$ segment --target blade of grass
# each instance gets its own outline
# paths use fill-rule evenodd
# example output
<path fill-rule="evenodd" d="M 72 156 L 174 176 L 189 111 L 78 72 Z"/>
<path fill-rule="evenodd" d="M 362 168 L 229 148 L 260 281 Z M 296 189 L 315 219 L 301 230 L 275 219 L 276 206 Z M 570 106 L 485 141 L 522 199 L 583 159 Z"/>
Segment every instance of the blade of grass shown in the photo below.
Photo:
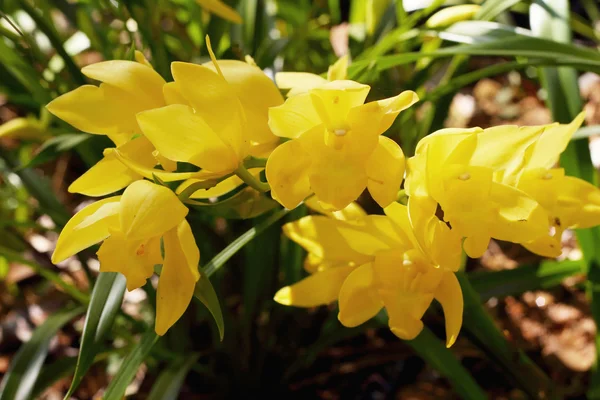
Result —
<path fill-rule="evenodd" d="M 452 352 L 448 350 L 442 341 L 438 338 L 426 327 L 420 333 L 415 339 L 407 342 L 419 356 L 435 369 L 443 376 L 448 379 L 456 392 L 464 399 L 487 399 L 488 397 L 481 387 L 475 382 L 470 373 L 456 358 Z"/>
<path fill-rule="evenodd" d="M 253 227 L 236 239 L 210 261 L 203 269 L 203 274 L 208 277 L 215 273 L 219 269 L 235 254 L 248 243 L 263 232 L 270 226 L 287 214 L 291 210 L 281 209 L 274 212 L 262 222 Z"/>
<path fill-rule="evenodd" d="M 585 262 L 581 261 L 564 260 L 559 262 L 553 261 L 544 261 L 538 265 L 525 265 L 511 270 L 493 271 L 482 271 L 469 273 L 468 276 L 470 282 L 473 287 L 479 294 L 480 299 L 484 302 L 493 297 L 502 297 L 520 294 L 526 291 L 549 288 L 559 285 L 566 278 L 578 274 L 585 273 L 586 267 Z"/>
<path fill-rule="evenodd" d="M 52 315 L 41 325 L 35 330 L 31 338 L 27 342 L 22 345 L 12 361 L 8 370 L 0 384 L 0 400 L 25 400 L 29 399 L 47 354 L 50 341 L 55 335 L 57 331 L 74 318 L 84 312 L 83 306 L 75 309 L 70 309 L 57 312 Z"/>
<path fill-rule="evenodd" d="M 86 83 L 86 79 L 74 61 L 72 57 L 68 54 L 63 45 L 63 42 L 60 38 L 49 16 L 43 16 L 26 0 L 19 0 L 19 3 L 25 12 L 30 15 L 36 24 L 39 30 L 45 34 L 54 48 L 63 60 L 73 80 L 76 85 L 82 85 Z"/>
<path fill-rule="evenodd" d="M 153 386 L 147 400 L 169 400 L 178 398 L 179 393 L 187 375 L 190 370 L 199 358 L 199 354 L 194 353 L 186 357 L 180 357 L 171 362 L 168 367 L 161 372 Z"/>
<path fill-rule="evenodd" d="M 132 350 L 123 362 L 117 373 L 110 382 L 104 394 L 104 400 L 119 400 L 123 399 L 126 390 L 141 365 L 153 347 L 160 337 L 154 332 L 154 326 L 151 326 L 144 334 L 139 342 Z"/>
<path fill-rule="evenodd" d="M 582 110 L 583 104 L 579 93 L 577 75 L 573 69 L 567 68 L 553 69 L 544 67 L 540 72 L 542 85 L 547 92 L 547 104 L 551 111 L 555 122 L 568 123 Z M 569 2 L 565 0 L 551 2 L 534 1 L 530 9 L 530 14 L 532 29 L 536 35 L 547 37 L 565 43 L 571 42 L 572 38 L 569 28 Z M 596 324 L 600 325 L 600 253 L 596 245 L 600 242 L 600 228 L 596 227 L 592 229 L 577 230 L 576 234 L 583 253 L 584 258 L 588 264 L 588 293 L 591 297 L 591 303 L 592 315 Z M 588 140 L 578 140 L 571 142 L 561 157 L 560 161 L 567 174 L 575 176 L 597 184 L 596 172 L 591 161 Z M 589 399 L 600 399 L 600 368 L 599 364 L 600 352 L 600 331 L 595 337 L 596 351 L 596 361 L 591 372 L 590 383 L 587 394 Z"/>
<path fill-rule="evenodd" d="M 458 271 L 457 277 L 461 285 L 464 300 L 463 329 L 472 341 L 487 353 L 490 358 L 499 366 L 513 382 L 533 399 L 553 399 L 559 397 L 552 382 L 544 373 L 522 350 L 515 348 L 509 344 L 481 303 L 481 299 L 464 273 Z"/>
<path fill-rule="evenodd" d="M 100 273 L 94 285 L 89 306 L 87 312 L 81 339 L 81 343 L 75 372 L 68 391 L 64 399 L 68 399 L 79 385 L 85 374 L 93 362 L 96 355 L 103 347 L 105 337 L 112 327 L 115 317 L 120 309 L 126 286 L 126 278 L 121 274 L 110 272 Z"/>

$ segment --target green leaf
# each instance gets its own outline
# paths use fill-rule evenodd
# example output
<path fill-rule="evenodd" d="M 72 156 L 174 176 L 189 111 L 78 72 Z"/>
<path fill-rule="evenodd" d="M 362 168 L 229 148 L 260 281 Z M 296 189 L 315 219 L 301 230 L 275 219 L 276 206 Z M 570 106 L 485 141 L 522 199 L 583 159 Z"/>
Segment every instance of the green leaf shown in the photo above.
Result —
<path fill-rule="evenodd" d="M 0 384 L 0 400 L 24 400 L 29 399 L 47 354 L 50 341 L 55 335 L 57 331 L 74 318 L 83 313 L 84 307 L 60 311 L 48 317 L 46 321 L 35 330 L 30 340 L 23 344 L 18 351 L 12 361 L 8 371 Z"/>
<path fill-rule="evenodd" d="M 249 187 L 246 187 L 230 197 L 216 203 L 203 202 L 191 200 L 187 200 L 185 204 L 189 204 L 199 209 L 208 214 L 229 219 L 247 219 L 254 218 L 267 212 L 277 207 L 278 203 L 261 193 Z"/>
<path fill-rule="evenodd" d="M 515 384 L 532 398 L 539 398 L 554 399 L 557 394 L 552 382 L 544 373 L 522 350 L 515 348 L 508 343 L 503 334 L 498 328 L 493 319 L 481 303 L 481 299 L 465 274 L 457 271 L 456 275 L 461 285 L 464 301 L 463 324 L 463 330 L 470 340 L 484 351 L 504 372 Z"/>
<path fill-rule="evenodd" d="M 481 8 L 477 14 L 474 19 L 482 21 L 490 21 L 503 12 L 507 10 L 514 5 L 522 1 L 523 0 L 487 0 L 482 4 Z"/>
<path fill-rule="evenodd" d="M 91 137 L 91 135 L 80 133 L 75 133 L 71 134 L 64 134 L 52 138 L 43 143 L 38 150 L 36 155 L 25 165 L 20 168 L 32 168 L 57 158 L 60 154 L 73 149 Z"/>
<path fill-rule="evenodd" d="M 362 69 L 369 68 L 375 68 L 379 71 L 414 62 L 427 57 L 440 58 L 458 55 L 503 56 L 519 56 L 545 60 L 556 65 L 567 65 L 594 72 L 600 72 L 600 53 L 575 45 L 556 42 L 516 33 L 506 29 L 497 28 L 499 24 L 475 21 L 464 21 L 453 26 L 453 31 L 431 32 L 444 39 L 461 42 L 469 42 L 473 44 L 452 46 L 428 53 L 414 52 L 378 57 L 355 62 L 349 68 L 349 74 L 354 74 Z M 465 30 L 467 26 L 472 34 L 466 34 Z M 487 29 L 481 24 L 488 24 Z"/>
<path fill-rule="evenodd" d="M 492 297 L 502 297 L 520 294 L 524 292 L 539 289 L 545 289 L 557 286 L 566 278 L 578 274 L 585 273 L 586 267 L 585 263 L 581 260 L 577 261 L 566 260 L 564 261 L 544 261 L 538 265 L 528 265 L 509 270 L 495 271 L 482 271 L 470 273 L 468 275 L 469 280 L 474 289 L 478 292 L 482 301 L 486 301 Z"/>
<path fill-rule="evenodd" d="M 471 375 L 450 350 L 446 348 L 445 344 L 438 338 L 426 327 L 420 333 L 414 340 L 406 341 L 420 357 L 435 369 L 443 376 L 448 379 L 454 390 L 464 399 L 471 399 L 476 400 L 489 398 L 484 391 L 474 380 Z"/>
<path fill-rule="evenodd" d="M 128 386 L 133 379 L 140 366 L 148 355 L 154 345 L 160 337 L 154 332 L 154 326 L 151 326 L 144 334 L 138 344 L 133 349 L 130 354 L 126 357 L 118 371 L 109 384 L 104 395 L 104 400 L 121 400 L 123 397 Z"/>
<path fill-rule="evenodd" d="M 115 318 L 121 306 L 126 286 L 126 279 L 122 274 L 111 272 L 100 273 L 94 285 L 89 306 L 87 311 L 75 373 L 69 389 L 64 399 L 68 399 L 79 385 L 85 374 L 94 361 L 95 356 L 103 347 L 105 337 L 112 327 Z"/>
<path fill-rule="evenodd" d="M 208 276 L 202 274 L 194 289 L 194 296 L 204 304 L 213 316 L 219 332 L 220 339 L 223 340 L 224 334 L 224 321 L 222 312 L 218 298 Z"/>
<path fill-rule="evenodd" d="M 199 354 L 195 353 L 185 357 L 179 357 L 170 363 L 168 367 L 161 372 L 153 386 L 147 400 L 170 400 L 178 398 L 178 395 L 184 382 L 186 376 L 190 370 L 199 358 Z"/>
<path fill-rule="evenodd" d="M 551 111 L 555 121 L 565 123 L 569 122 L 583 109 L 583 103 L 579 91 L 576 71 L 569 68 L 543 68 L 540 72 L 542 84 L 547 93 L 547 104 Z M 553 2 L 545 2 L 535 1 L 530 8 L 530 23 L 535 34 L 556 40 L 565 43 L 569 43 L 573 40 L 569 25 L 569 2 L 565 0 L 558 0 Z M 596 324 L 600 324 L 600 253 L 597 245 L 600 240 L 600 228 L 595 228 L 576 231 L 578 241 L 588 265 L 588 291 L 591 296 L 591 303 L 592 315 Z M 571 141 L 561 156 L 560 163 L 568 175 L 572 175 L 586 180 L 597 185 L 597 178 L 595 169 L 592 164 L 587 140 Z M 590 379 L 591 383 L 587 393 L 589 399 L 600 399 L 600 331 L 595 338 L 596 350 L 596 361 L 592 369 Z"/>
<path fill-rule="evenodd" d="M 231 243 L 211 260 L 203 269 L 203 274 L 208 277 L 209 277 L 225 264 L 226 262 L 249 242 L 259 235 L 270 226 L 287 214 L 291 210 L 282 209 L 272 213 L 272 214 L 263 221 L 247 231 Z"/>
<path fill-rule="evenodd" d="M 406 341 L 420 357 L 435 369 L 450 382 L 456 392 L 464 399 L 474 400 L 487 399 L 487 396 L 479 385 L 474 380 L 471 375 L 462 364 L 458 361 L 456 357 L 445 345 L 442 341 L 438 338 L 425 326 L 420 334 L 414 340 Z M 380 312 L 374 319 L 383 326 L 388 326 L 388 315 L 384 312 Z"/>
<path fill-rule="evenodd" d="M 56 382 L 69 376 L 75 370 L 77 362 L 77 357 L 62 357 L 50 364 L 43 366 L 30 396 L 31 399 L 38 399 L 42 393 Z"/>

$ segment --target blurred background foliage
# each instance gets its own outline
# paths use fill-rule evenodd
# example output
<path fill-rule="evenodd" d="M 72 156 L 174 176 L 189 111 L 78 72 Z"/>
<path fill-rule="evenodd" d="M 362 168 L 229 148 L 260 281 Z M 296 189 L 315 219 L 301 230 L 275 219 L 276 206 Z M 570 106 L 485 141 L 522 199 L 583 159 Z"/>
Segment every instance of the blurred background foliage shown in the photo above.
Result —
<path fill-rule="evenodd" d="M 410 88 L 418 92 L 421 102 L 402 113 L 388 133 L 411 156 L 419 138 L 445 126 L 464 127 L 514 123 L 534 125 L 553 121 L 567 122 L 585 107 L 588 126 L 580 130 L 561 161 L 568 173 L 597 183 L 600 112 L 600 11 L 597 1 L 523 0 L 444 1 L 440 0 L 226 0 L 242 16 L 243 24 L 233 24 L 205 11 L 202 0 L 0 0 L 0 374 L 0 400 L 41 398 L 120 399 L 126 394 L 139 399 L 253 398 L 278 395 L 290 398 L 468 398 L 600 398 L 600 377 L 595 361 L 600 340 L 593 321 L 600 322 L 600 230 L 579 231 L 565 236 L 565 251 L 559 260 L 542 260 L 512 244 L 494 242 L 482 260 L 466 260 L 460 279 L 465 297 L 465 323 L 457 344 L 449 351 L 438 337 L 444 331 L 440 309 L 433 308 L 426 316 L 426 329 L 414 341 L 402 342 L 385 329 L 385 314 L 353 330 L 340 326 L 335 307 L 301 310 L 278 306 L 271 299 L 277 288 L 304 277 L 302 249 L 281 235 L 281 224 L 307 214 L 304 205 L 290 212 L 276 209 L 271 203 L 247 209 L 248 198 L 235 194 L 225 206 L 195 208 L 189 216 L 200 251 L 205 278 L 188 312 L 162 339 L 152 329 L 155 290 L 153 283 L 127 294 L 122 276 L 99 272 L 93 250 L 57 266 L 49 259 L 59 231 L 74 211 L 91 201 L 65 191 L 70 183 L 101 158 L 103 149 L 112 145 L 104 137 L 85 134 L 52 117 L 43 108 L 53 98 L 88 82 L 79 69 L 100 60 L 132 59 L 135 49 L 143 52 L 159 73 L 169 80 L 171 61 L 207 62 L 204 36 L 209 34 L 218 58 L 243 59 L 248 54 L 271 76 L 278 71 L 324 72 L 340 55 L 351 55 L 350 78 L 372 85 L 371 98 L 382 98 Z M 368 212 L 381 212 L 365 195 L 359 201 Z"/>

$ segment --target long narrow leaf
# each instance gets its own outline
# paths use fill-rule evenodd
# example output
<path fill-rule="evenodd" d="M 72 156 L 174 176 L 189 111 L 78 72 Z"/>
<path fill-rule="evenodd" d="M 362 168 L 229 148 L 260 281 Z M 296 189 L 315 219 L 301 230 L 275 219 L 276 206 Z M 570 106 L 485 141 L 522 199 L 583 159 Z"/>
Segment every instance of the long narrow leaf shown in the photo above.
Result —
<path fill-rule="evenodd" d="M 0 384 L 0 400 L 25 400 L 29 399 L 47 354 L 50 341 L 56 334 L 58 330 L 74 318 L 84 312 L 83 306 L 78 308 L 66 310 L 58 312 L 52 315 L 40 326 L 35 330 L 30 340 L 23 344 L 13 359 L 9 369 Z"/>
<path fill-rule="evenodd" d="M 94 285 L 89 306 L 87 311 L 75 373 L 69 389 L 64 399 L 68 399 L 79 385 L 85 374 L 93 362 L 96 355 L 103 347 L 103 342 L 106 335 L 108 333 L 121 306 L 126 286 L 126 279 L 122 274 L 111 272 L 102 272 L 98 277 Z"/>
<path fill-rule="evenodd" d="M 199 358 L 199 354 L 191 354 L 190 356 L 178 358 L 171 362 L 167 368 L 161 372 L 153 386 L 147 400 L 170 400 L 178 398 L 179 393 L 184 382 L 186 376 L 190 370 Z"/>
<path fill-rule="evenodd" d="M 159 337 L 154 330 L 154 326 L 151 326 L 139 342 L 123 362 L 117 373 L 108 386 L 103 398 L 105 400 L 121 400 L 123 397 L 127 388 L 133 379 L 140 366 L 143 362 L 156 342 L 158 341 Z"/>
<path fill-rule="evenodd" d="M 584 261 L 576 261 L 566 260 L 561 262 L 550 261 L 546 261 L 536 265 L 519 266 L 519 267 L 511 270 L 493 271 L 486 271 L 471 273 L 468 276 L 472 286 L 479 294 L 481 301 L 486 301 L 492 297 L 502 297 L 524 293 L 526 291 L 549 288 L 556 286 L 566 278 L 578 274 L 584 273 L 586 269 Z"/>
<path fill-rule="evenodd" d="M 471 340 L 486 352 L 491 359 L 513 380 L 515 384 L 533 398 L 545 398 L 549 399 L 556 398 L 557 394 L 552 382 L 524 352 L 509 345 L 504 336 L 483 306 L 479 296 L 464 273 L 458 271 L 457 276 L 462 288 L 464 300 L 463 329 L 469 335 Z"/>
<path fill-rule="evenodd" d="M 554 69 L 550 68 L 545 68 L 540 71 L 543 86 L 547 92 L 547 104 L 551 111 L 554 119 L 558 122 L 566 123 L 573 119 L 582 109 L 583 103 L 579 93 L 577 75 L 573 69 L 567 68 Z M 565 0 L 559 0 L 551 2 L 535 0 L 530 9 L 530 20 L 533 32 L 538 35 L 565 43 L 570 43 L 572 38 L 569 26 L 569 2 Z M 577 237 L 583 253 L 584 258 L 588 263 L 588 285 L 592 300 L 592 315 L 596 324 L 600 324 L 600 261 L 598 246 L 600 239 L 600 228 L 577 230 Z M 592 164 L 587 140 L 579 140 L 571 142 L 561 157 L 561 165 L 568 174 L 596 183 L 596 172 Z M 590 379 L 591 383 L 587 394 L 589 399 L 600 399 L 600 368 L 598 362 L 600 355 L 600 331 L 596 336 L 596 359 Z"/>

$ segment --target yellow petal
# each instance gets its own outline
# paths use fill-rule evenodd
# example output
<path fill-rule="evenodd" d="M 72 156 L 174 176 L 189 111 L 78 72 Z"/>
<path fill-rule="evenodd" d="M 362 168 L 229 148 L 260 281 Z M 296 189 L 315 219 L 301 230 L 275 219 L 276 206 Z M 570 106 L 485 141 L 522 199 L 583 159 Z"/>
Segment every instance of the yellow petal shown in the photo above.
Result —
<path fill-rule="evenodd" d="M 144 54 L 140 51 L 139 50 L 135 50 L 134 53 L 134 57 L 135 61 L 147 67 L 152 68 L 153 68 L 151 64 L 147 59 Z"/>
<path fill-rule="evenodd" d="M 184 105 L 189 105 L 189 103 L 185 97 L 181 93 L 176 82 L 169 82 L 163 86 L 163 94 L 167 105 L 179 104 Z"/>
<path fill-rule="evenodd" d="M 155 176 L 165 182 L 183 181 L 189 179 L 211 179 L 221 177 L 223 174 L 203 170 L 195 172 L 169 172 L 162 170 L 144 167 L 144 166 L 123 155 L 118 149 L 110 149 L 116 156 L 119 160 L 129 168 L 145 178 L 153 180 Z"/>
<path fill-rule="evenodd" d="M 106 195 L 117 191 L 125 187 L 134 181 L 143 177 L 130 169 L 119 160 L 112 150 L 106 156 L 70 185 L 68 189 L 70 193 L 79 193 L 93 197 Z M 156 162 L 152 156 L 153 146 L 145 137 L 139 137 L 119 147 L 119 150 L 139 164 L 149 168 L 154 166 Z"/>
<path fill-rule="evenodd" d="M 478 258 L 483 256 L 489 245 L 490 237 L 485 235 L 478 235 L 465 238 L 463 245 L 463 247 L 467 255 L 472 258 Z"/>
<path fill-rule="evenodd" d="M 346 120 L 351 109 L 363 104 L 369 92 L 370 87 L 350 80 L 337 80 L 311 90 L 309 94 L 312 100 L 315 109 L 320 118 L 325 124 L 328 130 L 332 132 L 342 129 L 348 129 Z"/>
<path fill-rule="evenodd" d="M 309 173 L 310 185 L 319 200 L 330 205 L 337 210 L 341 210 L 357 199 L 367 186 L 367 178 L 365 160 L 358 159 L 347 153 L 344 148 L 337 150 L 324 144 L 322 132 L 318 127 L 306 133 L 299 139 L 305 150 L 311 154 L 313 158 Z"/>
<path fill-rule="evenodd" d="M 295 140 L 291 140 L 282 144 L 273 151 L 269 157 L 266 166 L 266 174 L 267 180 L 270 184 L 272 197 L 288 209 L 293 209 L 312 193 L 310 186 L 308 175 L 308 169 L 311 163 L 309 155 L 304 151 L 300 143 Z"/>
<path fill-rule="evenodd" d="M 366 105 L 374 104 L 373 109 L 371 112 L 380 114 L 380 119 L 378 131 L 382 133 L 388 130 L 391 126 L 400 112 L 410 107 L 419 100 L 418 95 L 412 91 L 404 91 L 397 96 L 369 103 Z"/>
<path fill-rule="evenodd" d="M 445 272 L 440 284 L 435 292 L 435 298 L 441 305 L 443 309 L 445 320 L 446 334 L 446 338 L 447 347 L 451 347 L 455 342 L 460 330 L 462 324 L 463 310 L 463 298 L 460 283 L 453 272 Z"/>
<path fill-rule="evenodd" d="M 324 208 L 315 196 L 309 196 L 305 201 L 305 205 L 312 210 L 329 217 L 340 220 L 354 220 L 364 218 L 367 214 L 361 207 L 358 203 L 354 202 L 350 204 L 345 208 L 341 210 L 337 211 L 332 211 L 328 209 Z"/>
<path fill-rule="evenodd" d="M 155 163 L 158 162 L 166 172 L 173 172 L 177 170 L 177 162 L 169 159 L 165 157 L 159 152 L 155 150 L 151 153 L 155 161 Z"/>
<path fill-rule="evenodd" d="M 361 264 L 370 261 L 378 251 L 399 247 L 407 247 L 404 236 L 392 220 L 383 216 L 371 215 L 360 220 L 348 221 L 335 220 L 324 216 L 308 216 L 283 226 L 284 233 L 311 253 L 325 260 L 350 261 Z"/>
<path fill-rule="evenodd" d="M 153 69 L 143 64 L 137 62 L 122 60 L 111 60 L 88 65 L 82 69 L 82 73 L 88 77 L 105 83 L 120 89 L 134 96 L 136 101 L 146 109 L 160 107 L 165 105 L 162 90 L 163 85 L 167 82 Z"/>
<path fill-rule="evenodd" d="M 490 226 L 490 235 L 495 238 L 518 243 L 524 243 L 546 235 L 549 230 L 548 215 L 543 208 L 533 199 L 518 189 L 505 185 L 493 183 L 490 195 L 491 200 L 497 204 L 498 209 L 497 218 Z"/>
<path fill-rule="evenodd" d="M 327 81 L 341 80 L 345 80 L 347 77 L 348 59 L 348 55 L 343 55 L 345 56 L 340 57 L 337 61 L 328 68 L 327 77 Z"/>
<path fill-rule="evenodd" d="M 345 327 L 355 327 L 367 321 L 376 315 L 382 308 L 383 304 L 373 284 L 373 275 L 372 266 L 370 263 L 358 267 L 353 272 L 348 275 L 339 292 L 339 310 L 338 319 Z"/>
<path fill-rule="evenodd" d="M 295 138 L 299 136 L 303 133 L 316 126 L 321 124 L 321 120 L 314 107 L 310 96 L 307 92 L 287 99 L 283 105 L 273 107 L 268 110 L 268 123 L 271 130 L 274 134 L 280 137 Z"/>
<path fill-rule="evenodd" d="M 166 187 L 157 185 L 145 180 L 140 180 L 131 184 L 124 192 L 121 199 L 120 221 L 121 225 L 121 230 L 128 239 L 147 239 L 164 234 L 167 231 L 176 226 L 184 219 L 189 210 L 182 204 L 174 193 Z"/>
<path fill-rule="evenodd" d="M 112 231 L 110 237 L 104 241 L 97 253 L 100 264 L 100 272 L 118 272 L 123 274 L 126 278 L 126 284 L 129 291 L 143 286 L 148 278 L 154 274 L 154 265 L 144 250 L 144 240 L 129 240 L 123 233 L 116 231 Z"/>
<path fill-rule="evenodd" d="M 272 80 L 259 68 L 238 60 L 221 60 L 217 62 L 226 80 L 233 90 L 239 99 L 245 112 L 246 122 L 244 126 L 245 134 L 252 142 L 261 143 L 266 143 L 274 140 L 274 136 L 268 125 L 268 111 L 270 107 L 275 107 L 283 104 L 284 99 Z M 211 63 L 203 64 L 208 68 L 216 71 L 215 66 Z"/>
<path fill-rule="evenodd" d="M 417 318 L 410 312 L 410 308 L 413 307 L 415 302 L 424 303 L 431 302 L 433 296 L 425 295 L 411 296 L 414 298 L 407 300 L 400 300 L 401 295 L 392 293 L 387 291 L 380 292 L 389 317 L 389 324 L 391 332 L 402 340 L 412 340 L 420 333 L 423 328 L 423 324 L 421 320 Z"/>
<path fill-rule="evenodd" d="M 366 167 L 366 171 L 368 178 L 367 186 L 369 191 L 373 198 L 381 207 L 385 207 L 396 200 L 397 194 L 404 176 L 405 166 L 405 160 L 404 155 L 399 145 L 392 140 L 384 136 L 380 136 L 378 146 L 369 158 Z"/>
<path fill-rule="evenodd" d="M 190 106 L 194 108 L 195 114 L 199 117 L 230 146 L 239 157 L 245 157 L 250 143 L 249 138 L 244 135 L 244 127 L 246 123 L 243 109 L 234 89 L 223 77 L 210 68 L 205 66 L 181 62 L 173 62 L 170 68 L 181 95 L 188 100 Z"/>
<path fill-rule="evenodd" d="M 165 255 L 163 266 L 157 289 L 157 307 L 155 331 L 159 335 L 164 335 L 169 328 L 181 317 L 187 308 L 193 295 L 195 284 L 201 277 L 198 270 L 199 252 L 188 223 L 184 219 L 179 225 L 169 231 L 163 236 Z M 200 279 L 208 279 L 206 276 Z"/>
<path fill-rule="evenodd" d="M 190 107 L 182 105 L 171 105 L 162 108 L 151 110 L 138 114 L 137 119 L 144 134 L 152 143 L 161 154 L 171 160 L 188 162 L 213 172 L 221 172 L 226 173 L 235 170 L 238 166 L 239 160 L 233 151 L 209 125 L 198 115 L 194 113 Z"/>
<path fill-rule="evenodd" d="M 557 215 L 563 228 L 569 227 L 574 228 L 587 228 L 600 225 L 600 189 L 594 185 L 581 179 L 567 176 L 561 182 L 561 186 L 556 188 L 558 192 L 557 207 Z"/>
<path fill-rule="evenodd" d="M 325 270 L 314 274 L 293 285 L 282 288 L 275 295 L 274 300 L 283 305 L 291 305 L 301 307 L 312 307 L 329 304 L 337 299 L 344 280 L 356 268 L 352 266 L 343 266 Z"/>
<path fill-rule="evenodd" d="M 325 78 L 315 74 L 303 72 L 280 72 L 275 75 L 275 81 L 278 87 L 282 89 L 290 89 L 287 94 L 287 97 L 292 97 L 301 94 L 306 93 L 311 89 L 318 87 L 328 82 Z"/>
<path fill-rule="evenodd" d="M 87 206 L 81 210 L 70 219 L 62 230 L 55 249 L 52 256 L 52 262 L 56 264 L 86 248 L 100 242 L 109 236 L 109 226 L 113 224 L 118 224 L 119 201 L 122 196 L 116 196 L 101 200 Z M 76 228 L 88 217 L 94 216 L 97 212 L 101 218 L 93 217 L 95 222 L 86 224 L 84 227 Z"/>
<path fill-rule="evenodd" d="M 192 199 L 207 199 L 221 196 L 230 192 L 234 190 L 244 182 L 240 178 L 236 176 L 232 176 L 220 182 L 212 188 L 206 189 L 201 189 L 194 192 L 190 197 Z M 176 189 L 176 193 L 179 194 L 191 185 L 200 182 L 205 182 L 197 179 L 190 179 L 185 181 Z"/>
<path fill-rule="evenodd" d="M 583 122 L 586 114 L 582 112 L 569 124 L 554 125 L 545 129 L 537 141 L 528 149 L 525 164 L 528 168 L 551 168 L 558 160 L 559 156 L 566 148 L 571 138 L 575 132 Z"/>
<path fill-rule="evenodd" d="M 240 15 L 233 9 L 221 1 L 219 0 L 196 0 L 197 3 L 204 9 L 209 12 L 213 13 L 218 16 L 224 19 L 232 22 L 238 24 L 242 24 L 242 19 Z"/>
<path fill-rule="evenodd" d="M 554 236 L 547 235 L 526 243 L 522 244 L 525 248 L 533 253 L 537 254 L 544 257 L 553 258 L 559 257 L 562 253 L 561 244 L 562 229 L 558 234 L 552 235 Z"/>
<path fill-rule="evenodd" d="M 55 99 L 46 106 L 49 112 L 76 128 L 86 133 L 108 135 L 115 135 L 126 134 L 130 136 L 140 132 L 135 119 L 135 114 L 146 109 L 135 100 L 135 98 L 128 93 L 118 88 L 104 84 L 99 87 L 89 85 L 84 85 Z"/>

